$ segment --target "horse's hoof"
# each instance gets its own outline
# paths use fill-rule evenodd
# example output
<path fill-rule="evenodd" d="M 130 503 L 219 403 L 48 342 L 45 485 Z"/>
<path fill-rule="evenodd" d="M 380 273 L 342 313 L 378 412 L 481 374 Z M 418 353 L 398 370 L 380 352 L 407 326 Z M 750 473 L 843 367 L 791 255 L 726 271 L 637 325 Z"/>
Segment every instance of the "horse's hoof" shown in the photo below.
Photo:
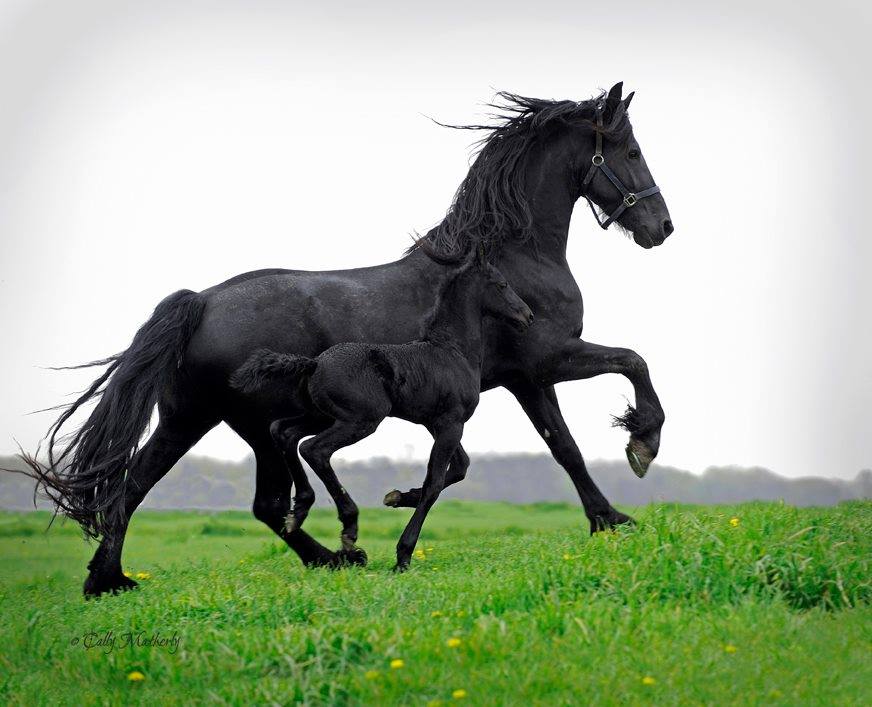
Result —
<path fill-rule="evenodd" d="M 621 525 L 636 526 L 636 521 L 630 516 L 620 512 L 611 507 L 606 513 L 598 514 L 590 518 L 591 535 L 598 532 L 614 529 L 616 526 Z"/>
<path fill-rule="evenodd" d="M 404 573 L 410 569 L 410 565 L 409 561 L 401 562 L 398 561 L 393 568 L 393 572 L 397 574 Z"/>
<path fill-rule="evenodd" d="M 324 567 L 329 568 L 334 568 L 338 566 L 338 555 L 333 553 L 321 555 L 305 560 L 304 561 L 304 566 L 311 569 L 314 568 L 320 568 Z"/>
<path fill-rule="evenodd" d="M 394 489 L 385 495 L 383 502 L 384 505 L 390 507 L 399 507 L 402 499 L 402 493 L 398 490 Z"/>
<path fill-rule="evenodd" d="M 110 577 L 101 577 L 89 574 L 84 583 L 83 592 L 86 599 L 97 597 L 104 594 L 118 594 L 119 592 L 128 591 L 136 588 L 139 584 L 121 573 Z"/>
<path fill-rule="evenodd" d="M 655 453 L 651 449 L 646 443 L 638 439 L 631 437 L 630 441 L 626 448 L 626 455 L 629 463 L 633 471 L 638 478 L 644 478 L 651 463 L 655 457 Z"/>
<path fill-rule="evenodd" d="M 367 553 L 361 548 L 356 546 L 344 547 L 336 553 L 337 561 L 336 567 L 353 566 L 366 566 L 368 559 Z"/>

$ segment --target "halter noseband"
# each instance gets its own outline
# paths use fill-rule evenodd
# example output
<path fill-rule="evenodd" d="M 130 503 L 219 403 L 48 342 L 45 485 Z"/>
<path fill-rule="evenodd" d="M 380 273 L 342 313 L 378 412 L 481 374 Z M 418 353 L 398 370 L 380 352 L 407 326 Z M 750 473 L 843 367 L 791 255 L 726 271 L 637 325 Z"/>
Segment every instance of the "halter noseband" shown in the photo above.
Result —
<path fill-rule="evenodd" d="M 592 164 L 583 180 L 581 194 L 586 200 L 598 224 L 604 229 L 608 229 L 612 222 L 619 218 L 627 208 L 634 206 L 640 199 L 651 196 L 660 192 L 660 188 L 655 185 L 636 193 L 629 191 L 614 172 L 605 162 L 602 152 L 602 132 L 603 128 L 602 105 L 597 105 L 596 110 L 597 129 L 596 134 L 596 148 L 592 160 Z M 623 198 L 622 202 L 605 220 L 601 221 L 592 201 L 587 192 L 597 170 L 601 170 L 611 182 L 620 192 Z"/>

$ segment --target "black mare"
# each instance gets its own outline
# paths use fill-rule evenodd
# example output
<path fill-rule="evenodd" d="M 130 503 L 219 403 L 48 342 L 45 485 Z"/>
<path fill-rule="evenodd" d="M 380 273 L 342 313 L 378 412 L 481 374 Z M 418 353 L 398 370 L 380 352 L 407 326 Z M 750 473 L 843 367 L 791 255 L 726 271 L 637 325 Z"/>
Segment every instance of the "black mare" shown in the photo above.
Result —
<path fill-rule="evenodd" d="M 449 274 L 417 340 L 403 344 L 371 344 L 359 342 L 337 344 L 314 358 L 265 350 L 257 351 L 233 375 L 230 385 L 248 394 L 264 387 L 285 385 L 290 394 L 308 400 L 307 414 L 324 422 L 322 431 L 299 445 L 299 453 L 318 475 L 333 498 L 342 524 L 341 540 L 345 551 L 354 552 L 358 534 L 358 509 L 329 464 L 334 453 L 371 435 L 388 415 L 425 426 L 434 438 L 425 481 L 415 509 L 397 545 L 395 570 L 407 570 L 425 518 L 444 487 L 448 465 L 460 444 L 464 426 L 478 405 L 481 375 L 483 317 L 488 316 L 508 322 L 523 332 L 532 324 L 533 314 L 494 266 L 487 263 L 481 250 Z M 315 497 L 304 473 L 293 476 L 295 491 L 294 506 L 285 526 L 290 530 L 301 528 Z M 296 457 L 300 426 L 298 417 L 278 419 L 270 425 L 272 437 L 285 456 Z M 300 498 L 300 488 L 309 490 L 307 502 Z"/>
<path fill-rule="evenodd" d="M 310 272 L 274 269 L 243 274 L 199 293 L 183 291 L 164 299 L 125 352 L 96 363 L 108 367 L 49 429 L 47 464 L 28 456 L 30 472 L 63 512 L 77 521 L 89 535 L 102 538 L 83 588 L 87 596 L 134 585 L 121 571 L 121 552 L 130 516 L 150 490 L 194 443 L 223 419 L 254 449 L 257 469 L 253 513 L 285 541 L 307 565 L 337 565 L 346 561 L 341 552 L 333 553 L 300 529 L 288 531 L 284 524 L 291 505 L 291 474 L 269 435 L 270 421 L 305 413 L 305 407 L 268 389 L 245 395 L 227 385 L 230 376 L 256 349 L 265 348 L 313 357 L 338 342 L 402 343 L 413 339 L 444 278 L 444 269 L 417 248 L 395 263 L 344 271 Z M 636 473 L 643 473 L 658 451 L 664 415 L 643 359 L 631 350 L 599 345 L 582 340 L 583 298 L 566 261 L 567 236 L 574 205 L 582 195 L 610 215 L 628 200 L 611 179 L 599 174 L 584 182 L 602 137 L 602 158 L 627 191 L 640 192 L 654 184 L 626 114 L 631 95 L 622 100 L 620 83 L 606 94 L 583 102 L 538 100 L 503 93 L 502 118 L 491 129 L 443 221 L 427 235 L 433 248 L 446 253 L 479 244 L 537 316 L 535 324 L 522 336 L 505 324 L 490 322 L 485 325 L 481 390 L 503 386 L 512 393 L 578 491 L 592 532 L 632 520 L 612 507 L 591 479 L 558 405 L 554 384 L 613 372 L 626 376 L 635 388 L 635 404 L 622 419 L 630 434 L 628 457 Z M 616 221 L 644 249 L 661 244 L 673 230 L 663 195 L 657 193 L 623 210 Z M 90 400 L 98 401 L 84 425 L 58 450 L 56 438 L 75 411 Z M 145 445 L 139 446 L 156 404 L 160 421 Z M 468 460 L 459 447 L 452 475 L 463 477 Z M 402 505 L 416 505 L 420 490 L 404 493 Z M 296 454 L 287 457 L 293 471 L 301 464 Z M 318 420 L 311 420 L 309 434 L 319 432 Z"/>

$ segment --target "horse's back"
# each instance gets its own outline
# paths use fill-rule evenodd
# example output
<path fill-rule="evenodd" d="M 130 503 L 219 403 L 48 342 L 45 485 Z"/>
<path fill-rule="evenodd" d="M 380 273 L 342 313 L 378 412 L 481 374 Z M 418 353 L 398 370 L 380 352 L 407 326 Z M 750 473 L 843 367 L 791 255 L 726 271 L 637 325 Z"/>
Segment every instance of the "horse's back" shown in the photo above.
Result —
<path fill-rule="evenodd" d="M 433 285 L 414 268 L 407 267 L 401 261 L 375 267 L 323 272 L 273 269 L 242 274 L 200 293 L 206 301 L 203 317 L 190 342 L 186 357 L 186 366 L 191 370 L 229 376 L 255 349 L 262 348 L 314 357 L 336 343 L 351 341 L 398 343 L 415 338 L 426 303 L 431 301 Z"/>

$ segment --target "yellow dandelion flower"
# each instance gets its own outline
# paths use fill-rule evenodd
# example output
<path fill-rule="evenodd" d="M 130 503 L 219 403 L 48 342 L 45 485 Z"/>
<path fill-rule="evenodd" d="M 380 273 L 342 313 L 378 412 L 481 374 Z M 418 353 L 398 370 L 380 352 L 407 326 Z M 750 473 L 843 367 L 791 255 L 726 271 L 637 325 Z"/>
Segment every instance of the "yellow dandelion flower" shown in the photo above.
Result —
<path fill-rule="evenodd" d="M 429 553 L 434 551 L 434 548 L 432 547 L 427 547 L 425 551 Z"/>
<path fill-rule="evenodd" d="M 136 574 L 136 578 L 142 580 L 146 580 L 151 578 L 151 574 L 148 572 L 137 572 Z"/>
<path fill-rule="evenodd" d="M 375 680 L 380 676 L 380 672 L 377 670 L 369 670 L 364 673 L 365 679 L 370 680 Z"/>
<path fill-rule="evenodd" d="M 124 572 L 123 570 L 123 575 L 128 578 L 130 578 L 133 576 L 131 572 L 126 570 Z"/>
<path fill-rule="evenodd" d="M 732 517 L 729 521 L 729 522 L 732 527 L 736 527 L 740 524 L 740 519 L 737 517 Z"/>
<path fill-rule="evenodd" d="M 447 640 L 446 645 L 450 648 L 456 648 L 460 646 L 462 642 L 461 638 L 456 637 L 452 637 Z"/>
<path fill-rule="evenodd" d="M 135 670 L 127 674 L 127 679 L 132 682 L 137 682 L 141 681 L 145 679 L 144 673 Z"/>
<path fill-rule="evenodd" d="M 452 698 L 456 700 L 462 699 L 467 696 L 467 691 L 464 689 L 457 689 L 452 692 Z"/>
<path fill-rule="evenodd" d="M 643 685 L 650 686 L 656 684 L 656 681 L 653 677 L 649 676 L 644 676 L 641 681 Z"/>
<path fill-rule="evenodd" d="M 462 610 L 461 610 L 457 612 L 456 615 L 458 618 L 462 618 L 464 617 L 466 612 Z"/>
<path fill-rule="evenodd" d="M 442 704 L 443 706 L 443 701 L 439 699 L 435 699 L 427 702 L 427 707 L 441 707 Z"/>
<path fill-rule="evenodd" d="M 572 559 L 570 554 L 566 553 L 565 552 L 562 556 L 562 559 L 567 561 Z"/>
<path fill-rule="evenodd" d="M 443 616 L 442 612 L 438 610 L 431 611 L 431 614 L 430 614 L 432 618 L 437 618 Z"/>
<path fill-rule="evenodd" d="M 399 669 L 404 667 L 404 661 L 401 659 L 394 659 L 390 661 L 390 667 L 393 669 Z"/>
<path fill-rule="evenodd" d="M 730 654 L 737 652 L 737 648 L 735 645 L 731 644 L 727 644 L 723 647 L 726 653 L 732 653 Z"/>
<path fill-rule="evenodd" d="M 422 560 L 426 559 L 426 555 L 424 551 L 419 549 L 416 549 L 414 553 L 415 558 Z"/>

